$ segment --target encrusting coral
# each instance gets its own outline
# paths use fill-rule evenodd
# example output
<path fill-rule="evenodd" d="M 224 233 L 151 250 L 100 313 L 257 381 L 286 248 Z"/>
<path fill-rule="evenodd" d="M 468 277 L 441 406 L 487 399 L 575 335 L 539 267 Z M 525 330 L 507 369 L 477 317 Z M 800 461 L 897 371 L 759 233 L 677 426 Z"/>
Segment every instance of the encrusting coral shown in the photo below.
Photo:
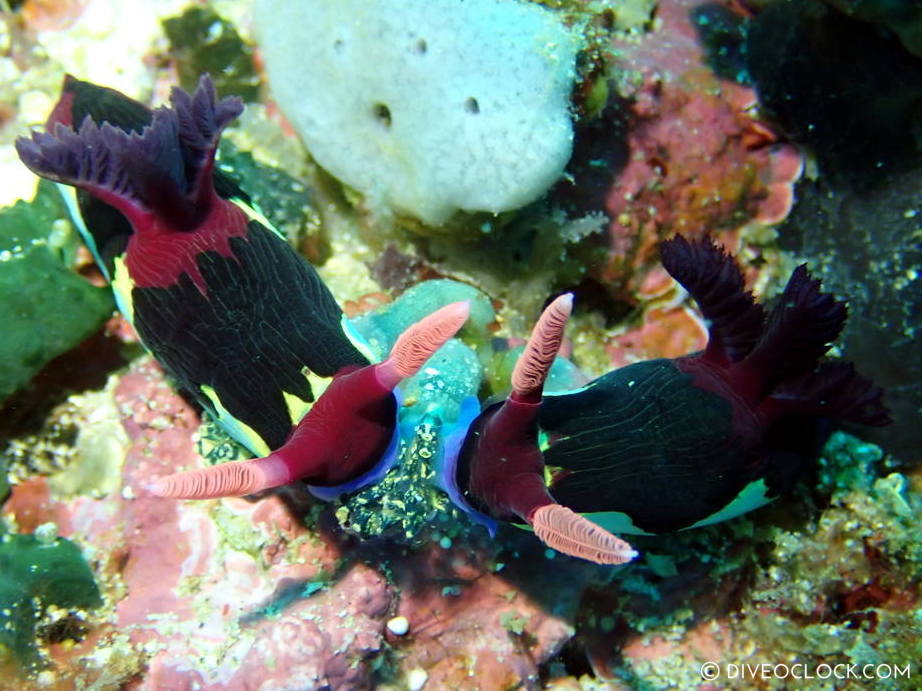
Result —
<path fill-rule="evenodd" d="M 658 3 L 649 20 L 652 29 L 637 35 L 613 34 L 608 45 L 611 122 L 584 122 L 590 163 L 607 162 L 613 169 L 599 182 L 595 196 L 609 218 L 605 228 L 605 252 L 587 265 L 587 279 L 613 303 L 610 309 L 631 309 L 640 319 L 647 310 L 656 310 L 656 320 L 664 316 L 661 299 L 671 283 L 660 267 L 656 250 L 659 242 L 678 232 L 693 240 L 709 234 L 733 251 L 769 252 L 764 229 L 784 219 L 794 203 L 794 187 L 803 169 L 804 156 L 757 107 L 757 94 L 751 86 L 718 76 L 708 65 L 695 18 L 703 4 L 697 0 L 670 0 Z M 782 280 L 774 271 L 779 263 L 774 256 L 759 265 L 761 281 Z M 658 337 L 647 351 L 655 357 L 657 346 L 669 347 Z M 620 324 L 620 331 L 641 327 L 637 320 Z M 679 326 L 686 335 L 696 330 L 684 320 Z M 613 352 L 620 352 L 616 336 L 608 341 Z M 668 316 L 678 323 L 681 315 L 672 310 Z M 735 2 L 727 12 L 736 12 L 740 4 Z M 581 146 L 577 127 L 577 150 Z"/>

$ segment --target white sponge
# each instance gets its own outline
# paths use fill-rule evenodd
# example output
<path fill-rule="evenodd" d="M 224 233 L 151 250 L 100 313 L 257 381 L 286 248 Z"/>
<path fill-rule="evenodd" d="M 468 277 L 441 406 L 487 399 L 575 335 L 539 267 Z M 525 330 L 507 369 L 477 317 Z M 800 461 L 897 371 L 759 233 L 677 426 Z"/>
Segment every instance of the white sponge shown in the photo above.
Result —
<path fill-rule="evenodd" d="M 430 225 L 440 225 L 457 210 L 498 212 L 518 208 L 538 198 L 560 176 L 571 153 L 573 133 L 568 103 L 574 81 L 578 37 L 551 10 L 519 0 L 257 0 L 256 27 L 274 97 L 319 164 L 348 185 Z"/>

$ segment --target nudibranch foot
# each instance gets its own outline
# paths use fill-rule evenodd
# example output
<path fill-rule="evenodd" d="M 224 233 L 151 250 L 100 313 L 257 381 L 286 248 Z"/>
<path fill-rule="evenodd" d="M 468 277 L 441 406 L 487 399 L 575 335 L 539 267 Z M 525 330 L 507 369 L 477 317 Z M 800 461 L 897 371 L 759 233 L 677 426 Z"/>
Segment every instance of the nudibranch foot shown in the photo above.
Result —
<path fill-rule="evenodd" d="M 202 499 L 244 495 L 301 480 L 318 487 L 334 487 L 358 478 L 372 470 L 392 446 L 397 422 L 397 402 L 393 389 L 403 379 L 416 373 L 435 352 L 464 325 L 469 313 L 469 303 L 461 302 L 445 306 L 409 328 L 396 342 L 388 358 L 382 363 L 360 367 L 350 366 L 335 375 L 332 382 L 296 427 L 283 445 L 267 457 L 254 460 L 233 462 L 161 478 L 151 488 L 152 493 L 165 497 Z"/>
<path fill-rule="evenodd" d="M 583 516 L 559 504 L 549 504 L 538 509 L 533 513 L 529 522 L 538 538 L 546 544 L 559 552 L 601 564 L 610 565 L 623 564 L 637 557 L 639 553 L 626 542 L 618 538 Z"/>
<path fill-rule="evenodd" d="M 62 83 L 61 96 L 46 121 L 45 126 L 46 131 L 52 131 L 57 123 L 72 128 L 77 128 L 87 116 L 97 123 L 108 122 L 123 130 L 141 132 L 145 126 L 150 124 L 152 112 L 146 106 L 113 89 L 77 79 L 72 74 L 66 74 Z"/>

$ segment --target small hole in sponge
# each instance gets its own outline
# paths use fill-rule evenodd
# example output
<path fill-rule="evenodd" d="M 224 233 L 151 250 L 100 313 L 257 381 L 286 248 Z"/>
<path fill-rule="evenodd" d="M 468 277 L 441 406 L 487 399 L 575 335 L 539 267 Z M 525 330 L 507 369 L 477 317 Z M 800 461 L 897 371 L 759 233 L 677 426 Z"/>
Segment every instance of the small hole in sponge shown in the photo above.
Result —
<path fill-rule="evenodd" d="M 382 125 L 388 129 L 391 125 L 391 113 L 388 107 L 382 103 L 376 103 L 373 107 L 373 113 L 377 121 Z"/>
<path fill-rule="evenodd" d="M 425 39 L 419 38 L 414 43 L 412 49 L 414 53 L 421 54 L 425 54 L 428 48 L 427 43 Z"/>
<path fill-rule="evenodd" d="M 478 114 L 480 111 L 479 104 L 476 98 L 470 97 L 465 100 L 464 105 L 465 110 L 469 113 L 474 114 Z"/>
<path fill-rule="evenodd" d="M 333 47 L 335 52 L 340 53 L 343 51 L 345 42 L 340 38 L 336 38 L 333 43 Z"/>

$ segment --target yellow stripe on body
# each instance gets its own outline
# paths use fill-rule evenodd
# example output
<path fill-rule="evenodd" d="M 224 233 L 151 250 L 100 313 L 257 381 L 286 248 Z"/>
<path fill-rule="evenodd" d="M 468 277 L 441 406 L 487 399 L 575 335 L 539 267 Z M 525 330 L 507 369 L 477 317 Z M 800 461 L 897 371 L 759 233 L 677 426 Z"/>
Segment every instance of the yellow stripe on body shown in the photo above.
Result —
<path fill-rule="evenodd" d="M 248 425 L 233 416 L 222 404 L 214 389 L 206 385 L 201 385 L 200 390 L 210 401 L 214 409 L 216 419 L 223 428 L 237 441 L 256 455 L 261 457 L 269 454 L 271 450 L 259 434 Z"/>
<path fill-rule="evenodd" d="M 118 308 L 124 317 L 133 325 L 133 309 L 132 290 L 134 285 L 129 275 L 128 269 L 125 263 L 125 256 L 121 255 L 114 258 L 114 276 L 111 284 L 116 303 Z"/>
<path fill-rule="evenodd" d="M 278 229 L 257 209 L 238 198 L 230 198 L 229 201 L 242 210 L 249 220 L 257 222 L 272 232 L 287 243 L 286 235 Z"/>

